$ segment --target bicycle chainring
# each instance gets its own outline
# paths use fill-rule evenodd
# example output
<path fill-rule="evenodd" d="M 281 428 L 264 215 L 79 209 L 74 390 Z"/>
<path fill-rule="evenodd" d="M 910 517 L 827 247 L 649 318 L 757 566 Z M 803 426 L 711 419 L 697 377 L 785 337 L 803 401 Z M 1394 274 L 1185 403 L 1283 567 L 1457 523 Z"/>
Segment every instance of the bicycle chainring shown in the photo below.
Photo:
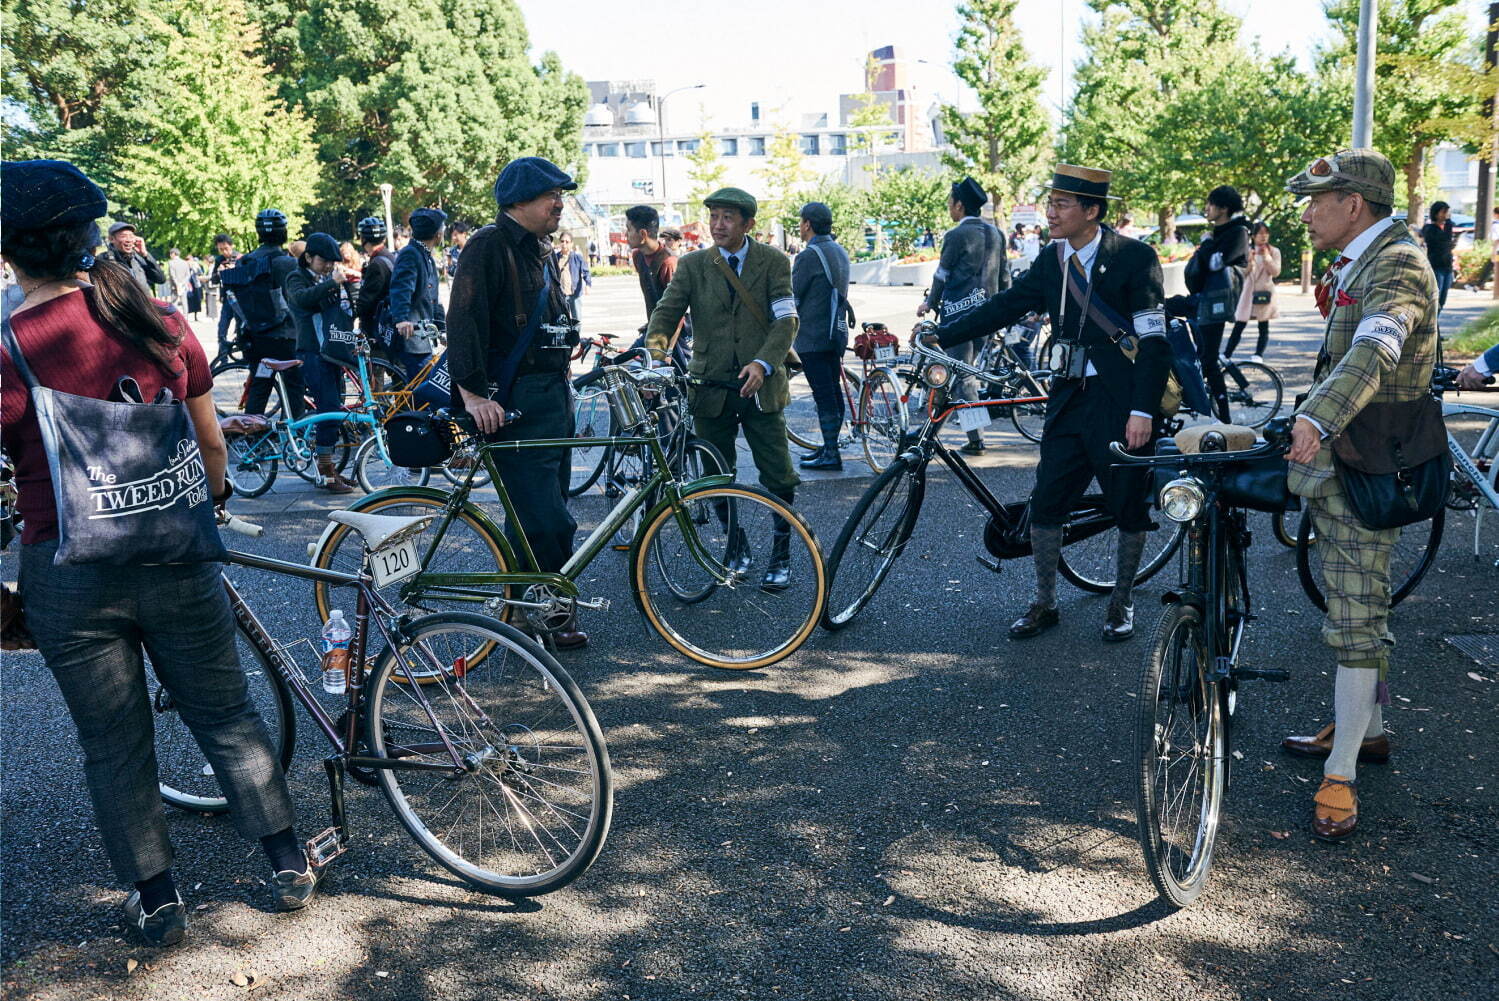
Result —
<path fill-rule="evenodd" d="M 552 585 L 536 584 L 526 590 L 523 598 L 525 602 L 538 604 L 546 606 L 541 608 L 524 608 L 526 623 L 538 634 L 556 632 L 566 628 L 575 618 L 573 599 L 557 594 Z"/>

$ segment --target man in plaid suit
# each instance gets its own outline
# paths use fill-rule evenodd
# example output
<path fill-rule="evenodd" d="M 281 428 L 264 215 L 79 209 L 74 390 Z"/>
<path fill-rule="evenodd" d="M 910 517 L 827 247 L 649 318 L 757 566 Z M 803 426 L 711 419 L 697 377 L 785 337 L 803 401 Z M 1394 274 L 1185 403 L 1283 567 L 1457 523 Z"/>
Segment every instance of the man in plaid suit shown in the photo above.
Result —
<path fill-rule="evenodd" d="M 1411 401 L 1428 392 L 1438 343 L 1435 276 L 1405 225 L 1390 218 L 1396 174 L 1392 163 L 1379 152 L 1368 148 L 1346 150 L 1316 160 L 1288 183 L 1288 191 L 1309 197 L 1303 217 L 1316 250 L 1340 248 L 1340 255 L 1316 288 L 1317 302 L 1326 320 L 1324 341 L 1309 394 L 1296 411 L 1290 460 L 1289 488 L 1307 500 L 1317 534 L 1328 606 L 1322 637 L 1336 653 L 1335 721 L 1313 737 L 1288 737 L 1282 744 L 1289 752 L 1326 758 L 1324 780 L 1314 799 L 1313 834 L 1328 841 L 1348 837 L 1358 824 L 1355 762 L 1388 760 L 1389 742 L 1383 728 L 1382 705 L 1388 701 L 1384 682 L 1393 638 L 1388 629 L 1391 554 L 1400 529 L 1370 531 L 1355 518 L 1333 462 L 1331 445 L 1367 404 Z"/>

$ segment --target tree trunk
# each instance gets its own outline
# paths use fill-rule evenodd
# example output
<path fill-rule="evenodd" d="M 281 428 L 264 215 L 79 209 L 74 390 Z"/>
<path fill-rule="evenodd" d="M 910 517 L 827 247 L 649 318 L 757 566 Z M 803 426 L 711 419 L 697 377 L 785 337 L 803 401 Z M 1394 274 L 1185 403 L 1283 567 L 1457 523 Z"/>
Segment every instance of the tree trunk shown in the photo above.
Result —
<path fill-rule="evenodd" d="M 1404 168 L 1407 192 L 1407 226 L 1413 231 L 1418 230 L 1421 224 L 1423 205 L 1420 187 L 1423 174 L 1426 144 L 1417 144 Z"/>
<path fill-rule="evenodd" d="M 1158 214 L 1159 236 L 1159 246 L 1163 247 L 1170 242 L 1174 242 L 1175 230 L 1175 215 L 1172 209 L 1161 209 Z"/>

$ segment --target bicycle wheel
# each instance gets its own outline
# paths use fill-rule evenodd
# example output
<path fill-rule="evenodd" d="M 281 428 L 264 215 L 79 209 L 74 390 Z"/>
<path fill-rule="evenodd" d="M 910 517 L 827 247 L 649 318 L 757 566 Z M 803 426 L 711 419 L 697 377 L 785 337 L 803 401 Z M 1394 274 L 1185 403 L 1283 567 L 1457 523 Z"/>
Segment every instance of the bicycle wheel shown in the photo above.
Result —
<path fill-rule="evenodd" d="M 816 402 L 804 370 L 798 369 L 788 372 L 789 401 L 783 412 L 788 436 L 793 443 L 805 449 L 814 450 L 823 447 L 823 440 Z M 851 381 L 851 393 L 857 400 L 859 390 L 856 378 L 852 373 L 844 373 Z M 849 414 L 845 414 L 839 433 L 840 443 L 845 439 L 848 429 Z M 838 390 L 841 394 L 845 388 L 840 382 Z"/>
<path fill-rule="evenodd" d="M 320 485 L 322 480 L 317 461 L 316 426 L 310 425 L 291 432 L 298 441 L 289 444 L 281 463 L 302 479 L 315 486 Z M 361 444 L 352 424 L 345 422 L 338 425 L 338 436 L 331 455 L 336 473 L 342 474 Z"/>
<path fill-rule="evenodd" d="M 1102 594 L 1112 591 L 1116 579 L 1119 532 L 1113 523 L 1100 494 L 1086 495 L 1072 514 L 1067 532 L 1083 531 L 1085 537 L 1072 542 L 1064 542 L 1058 568 L 1063 577 L 1082 590 Z M 1144 583 L 1166 566 L 1181 544 L 1185 526 L 1174 522 L 1166 522 L 1148 534 L 1135 585 Z"/>
<path fill-rule="evenodd" d="M 645 447 L 640 445 L 626 445 L 610 449 L 606 458 L 603 480 L 605 496 L 612 504 L 628 492 L 646 483 L 653 472 L 651 459 Z M 615 534 L 613 544 L 616 548 L 624 549 L 629 547 L 638 533 L 641 520 L 648 509 L 648 505 L 643 504 L 636 508 L 628 520 Z"/>
<path fill-rule="evenodd" d="M 1393 549 L 1390 565 L 1391 607 L 1396 606 L 1415 590 L 1430 568 L 1440 547 L 1445 521 L 1446 509 L 1439 509 L 1431 520 L 1403 527 Z M 1316 608 L 1323 612 L 1327 610 L 1325 595 L 1322 589 L 1322 571 L 1319 550 L 1320 544 L 1313 529 L 1310 511 L 1304 511 L 1297 535 L 1297 570 L 1304 591 Z"/>
<path fill-rule="evenodd" d="M 482 461 L 479 455 L 480 439 L 471 436 L 460 442 L 455 449 L 454 454 L 439 468 L 444 478 L 455 486 L 460 485 L 466 481 L 469 469 L 476 463 L 481 467 L 475 471 L 471 484 L 476 488 L 487 486 L 492 478 L 487 466 L 482 466 Z"/>
<path fill-rule="evenodd" d="M 875 473 L 882 473 L 899 455 L 900 444 L 909 427 L 908 417 L 898 378 L 889 368 L 877 368 L 869 375 L 858 396 L 857 426 L 866 461 Z"/>
<path fill-rule="evenodd" d="M 688 440 L 674 473 L 679 483 L 687 483 L 705 476 L 727 472 L 726 464 L 720 452 L 708 442 L 696 438 Z M 663 549 L 658 548 L 654 555 L 660 577 L 679 600 L 690 603 L 698 601 L 708 596 L 716 585 L 710 580 L 696 574 L 679 577 L 673 573 L 674 565 L 668 562 Z M 700 529 L 713 517 L 714 505 L 707 500 L 689 500 L 684 503 L 684 512 L 691 522 Z M 645 512 L 655 505 L 655 497 L 640 509 Z M 718 559 L 725 555 L 719 552 Z"/>
<path fill-rule="evenodd" d="M 1234 363 L 1238 371 L 1237 378 L 1232 371 L 1225 372 L 1232 423 L 1253 428 L 1261 428 L 1276 415 L 1282 404 L 1284 392 L 1283 380 L 1275 370 L 1264 364 L 1252 362 Z"/>
<path fill-rule="evenodd" d="M 631 554 L 632 582 L 636 600 L 653 628 L 674 648 L 702 664 L 729 669 L 749 669 L 773 664 L 795 651 L 815 628 L 827 597 L 825 565 L 810 527 L 798 513 L 770 493 L 754 487 L 733 485 L 695 490 L 683 497 L 689 510 L 695 505 L 710 505 L 715 515 L 699 526 L 669 505 L 649 516 Z M 770 567 L 784 564 L 789 570 L 789 584 L 766 589 L 760 577 Z M 707 595 L 687 602 L 677 596 L 682 590 L 694 595 L 706 589 Z M 672 568 L 668 576 L 658 571 L 661 565 Z"/>
<path fill-rule="evenodd" d="M 401 823 L 434 860 L 478 890 L 508 897 L 531 897 L 559 890 L 582 874 L 600 853 L 612 818 L 612 778 L 609 757 L 597 719 L 574 682 L 550 654 L 515 629 L 485 616 L 452 612 L 418 618 L 403 631 L 407 639 L 399 650 L 384 649 L 370 678 L 365 728 L 371 754 L 408 763 L 450 764 L 455 750 L 463 763 L 448 770 L 373 769 L 383 793 Z M 429 683 L 415 687 L 403 679 L 405 674 L 420 676 Z M 470 658 L 477 649 L 489 650 L 477 663 Z"/>
<path fill-rule="evenodd" d="M 1302 511 L 1288 509 L 1279 513 L 1271 515 L 1273 533 L 1277 541 L 1286 547 L 1294 550 L 1297 545 L 1297 528 Z"/>
<path fill-rule="evenodd" d="M 1204 644 L 1199 610 L 1178 603 L 1169 607 L 1162 617 L 1138 683 L 1135 741 L 1138 763 L 1136 797 L 1137 830 L 1147 869 L 1161 897 L 1176 907 L 1188 906 L 1201 893 L 1208 877 L 1227 783 L 1228 741 L 1224 686 L 1205 680 L 1212 661 Z"/>
<path fill-rule="evenodd" d="M 407 377 L 401 367 L 385 359 L 371 355 L 365 358 L 371 389 L 371 396 L 377 407 L 387 414 L 393 412 L 393 404 L 407 383 Z M 358 407 L 363 405 L 363 394 L 357 378 L 357 370 L 349 370 L 349 380 L 342 381 L 345 407 Z M 419 405 L 416 409 L 426 409 Z"/>
<path fill-rule="evenodd" d="M 898 559 L 911 536 L 924 498 L 925 469 L 903 456 L 895 459 L 858 500 L 840 532 L 827 561 L 829 597 L 820 621 L 824 628 L 833 631 L 844 628 L 868 604 Z"/>
<path fill-rule="evenodd" d="M 354 461 L 355 479 L 368 494 L 388 487 L 425 486 L 430 478 L 430 470 L 426 468 L 406 468 L 389 463 L 382 455 L 380 443 L 384 435 L 383 428 L 378 436 L 372 435 L 364 440 L 357 451 Z"/>
<path fill-rule="evenodd" d="M 574 395 L 575 438 L 597 438 L 610 436 L 612 432 L 612 418 L 603 380 L 604 373 L 601 369 L 586 373 L 573 381 Z M 608 445 L 579 446 L 569 450 L 571 481 L 566 494 L 571 497 L 580 495 L 593 486 L 604 470 L 611 450 Z"/>
<path fill-rule="evenodd" d="M 1014 404 L 1009 408 L 1011 420 L 1017 431 L 1028 440 L 1039 443 L 1043 435 L 1047 403 Z M 1049 391 L 1034 376 L 1027 372 L 1018 374 L 1014 391 L 1020 396 L 1047 396 Z"/>
<path fill-rule="evenodd" d="M 220 416 L 245 413 L 251 379 L 251 366 L 243 360 L 230 360 L 214 366 L 210 370 L 214 380 L 212 392 L 216 413 Z M 269 395 L 263 412 L 265 416 L 272 419 L 283 416 L 283 403 L 280 396 L 279 384 L 272 380 L 270 384 Z"/>
<path fill-rule="evenodd" d="M 422 567 L 425 573 L 502 573 L 510 571 L 508 542 L 493 532 L 471 503 L 460 509 L 446 529 L 441 542 Z M 415 493 L 394 488 L 363 498 L 349 508 L 358 512 L 402 517 L 433 516 L 440 522 L 448 498 L 427 492 Z M 316 546 L 311 562 L 314 567 L 358 574 L 364 563 L 363 538 L 347 526 L 334 523 Z M 447 597 L 422 594 L 412 603 L 419 608 L 456 603 L 473 607 L 480 599 L 469 597 Z M 320 621 L 326 621 L 333 606 L 330 586 L 322 582 L 314 583 L 314 598 Z M 396 609 L 402 606 L 400 593 L 402 581 L 378 590 Z M 504 596 L 505 587 L 494 585 L 469 589 L 496 598 Z M 419 551 L 425 554 L 437 525 L 436 521 L 418 543 Z M 492 613 L 503 619 L 509 617 L 509 606 L 501 606 Z"/>
<path fill-rule="evenodd" d="M 268 430 L 258 434 L 225 436 L 228 455 L 226 472 L 234 487 L 236 494 L 247 497 L 257 497 L 268 491 L 276 478 L 278 469 L 279 435 Z"/>
<path fill-rule="evenodd" d="M 212 769 L 164 688 L 158 687 L 152 703 L 155 735 L 155 748 L 160 794 L 166 804 L 188 811 L 217 814 L 227 812 L 228 804 Z M 295 719 L 291 697 L 286 685 L 236 621 L 235 644 L 239 662 L 245 674 L 250 699 L 260 716 L 283 772 L 291 766 L 295 744 Z"/>

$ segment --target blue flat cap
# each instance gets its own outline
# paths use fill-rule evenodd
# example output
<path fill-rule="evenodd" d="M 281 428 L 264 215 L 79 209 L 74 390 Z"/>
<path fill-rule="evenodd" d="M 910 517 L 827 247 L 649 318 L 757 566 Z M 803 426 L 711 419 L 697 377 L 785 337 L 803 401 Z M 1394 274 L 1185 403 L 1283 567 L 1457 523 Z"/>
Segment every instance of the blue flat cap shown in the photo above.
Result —
<path fill-rule="evenodd" d="M 328 233 L 316 232 L 306 238 L 305 252 L 310 255 L 315 255 L 330 261 L 339 262 L 343 259 L 338 241 Z"/>
<path fill-rule="evenodd" d="M 422 208 L 414 211 L 410 214 L 408 221 L 412 237 L 418 240 L 425 240 L 433 238 L 447 221 L 447 214 L 438 208 Z"/>
<path fill-rule="evenodd" d="M 524 157 L 512 161 L 503 168 L 494 186 L 494 197 L 500 207 L 526 202 L 554 189 L 575 190 L 577 185 L 573 178 L 550 161 L 540 157 Z"/>
<path fill-rule="evenodd" d="M 26 161 L 6 161 L 0 164 L 0 222 L 4 227 L 24 230 L 66 226 L 95 221 L 108 213 L 106 194 L 73 164 L 59 160 L 30 160 Z"/>

